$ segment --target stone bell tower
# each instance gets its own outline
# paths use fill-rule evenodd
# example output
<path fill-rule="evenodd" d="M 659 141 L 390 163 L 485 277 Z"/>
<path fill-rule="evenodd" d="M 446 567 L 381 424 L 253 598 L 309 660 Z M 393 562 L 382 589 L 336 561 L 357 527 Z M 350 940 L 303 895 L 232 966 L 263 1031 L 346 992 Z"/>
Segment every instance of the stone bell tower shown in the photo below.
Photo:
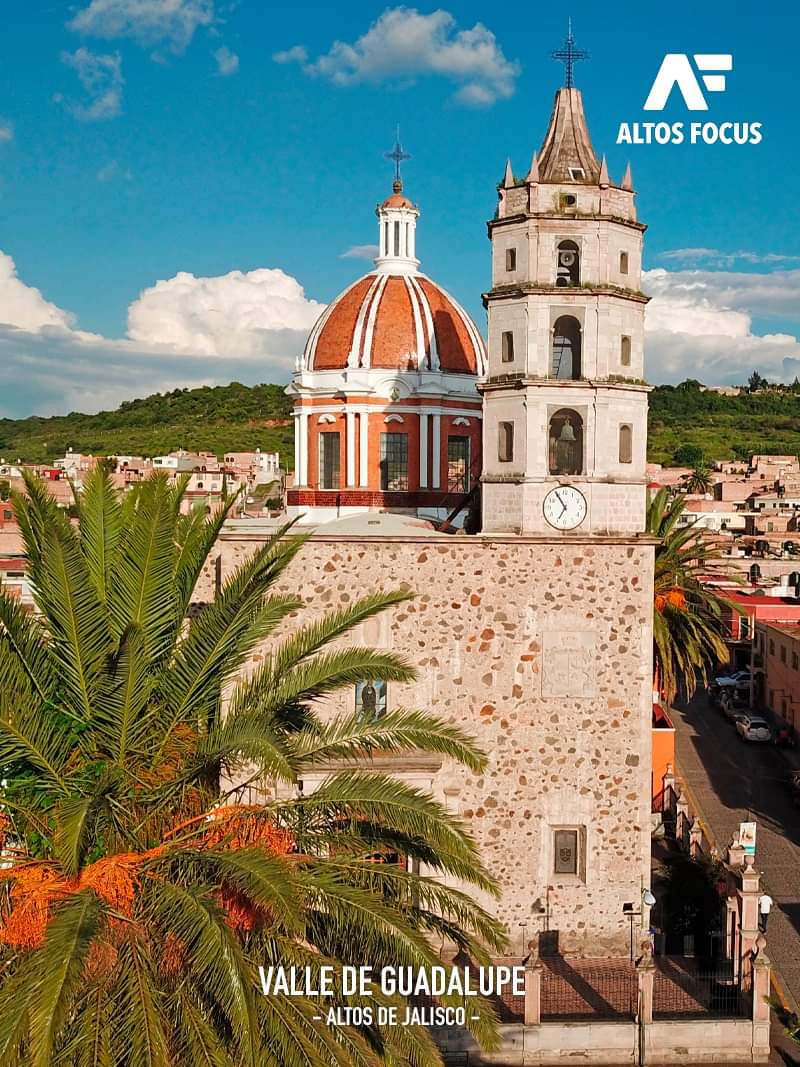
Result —
<path fill-rule="evenodd" d="M 557 91 L 546 136 L 525 177 L 516 177 L 509 162 L 499 189 L 499 207 L 488 227 L 492 248 L 492 289 L 483 296 L 488 312 L 488 378 L 481 388 L 484 400 L 483 530 L 489 532 L 605 534 L 630 534 L 643 530 L 646 498 L 647 387 L 643 381 L 643 338 L 646 298 L 640 290 L 644 225 L 637 221 L 630 166 L 619 184 L 611 180 L 605 158 L 597 159 L 588 131 L 580 91 L 572 86 L 572 63 L 577 57 L 570 35 L 566 54 L 567 85 Z"/>

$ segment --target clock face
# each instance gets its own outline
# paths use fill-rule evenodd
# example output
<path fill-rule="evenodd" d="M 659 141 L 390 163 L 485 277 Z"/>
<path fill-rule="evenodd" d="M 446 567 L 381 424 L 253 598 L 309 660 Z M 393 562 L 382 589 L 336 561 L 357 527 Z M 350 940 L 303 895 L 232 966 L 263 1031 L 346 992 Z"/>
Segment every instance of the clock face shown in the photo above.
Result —
<path fill-rule="evenodd" d="M 561 486 L 551 489 L 544 498 L 543 509 L 544 515 L 549 524 L 557 529 L 564 530 L 574 529 L 582 523 L 587 513 L 587 505 L 585 497 L 577 488 L 570 486 Z"/>

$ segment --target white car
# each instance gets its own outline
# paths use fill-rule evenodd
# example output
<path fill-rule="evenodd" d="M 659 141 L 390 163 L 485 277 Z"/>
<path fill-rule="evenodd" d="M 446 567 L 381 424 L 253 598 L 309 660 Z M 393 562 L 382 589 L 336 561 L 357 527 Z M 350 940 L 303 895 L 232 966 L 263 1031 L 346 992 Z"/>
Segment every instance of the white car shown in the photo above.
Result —
<path fill-rule="evenodd" d="M 749 685 L 751 677 L 750 671 L 745 669 L 726 675 L 715 677 L 714 684 L 719 687 L 743 687 Z"/>
<path fill-rule="evenodd" d="M 736 721 L 736 729 L 741 739 L 747 741 L 771 741 L 772 733 L 769 725 L 765 719 L 758 717 L 746 717 L 746 716 Z"/>

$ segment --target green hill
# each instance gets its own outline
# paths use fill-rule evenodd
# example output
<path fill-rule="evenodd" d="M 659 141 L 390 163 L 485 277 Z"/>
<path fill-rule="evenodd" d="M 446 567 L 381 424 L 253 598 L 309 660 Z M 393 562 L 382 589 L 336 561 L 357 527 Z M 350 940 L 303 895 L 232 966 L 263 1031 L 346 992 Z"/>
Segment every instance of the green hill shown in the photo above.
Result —
<path fill-rule="evenodd" d="M 745 459 L 753 452 L 779 454 L 800 455 L 800 384 L 782 387 L 763 387 L 733 397 L 702 389 L 697 381 L 686 381 L 677 386 L 658 386 L 650 393 L 648 455 L 651 462 L 689 464 L 687 446 L 701 450 L 707 461 L 722 459 Z"/>
<path fill-rule="evenodd" d="M 180 390 L 123 403 L 116 411 L 14 420 L 0 418 L 0 455 L 9 461 L 50 462 L 71 447 L 76 453 L 158 455 L 181 447 L 191 451 L 208 451 L 221 456 L 227 451 L 261 450 L 280 452 L 283 465 L 290 470 L 293 464 L 292 402 L 280 385 L 232 385 Z M 698 382 L 685 382 L 678 386 L 658 386 L 650 394 L 649 458 L 656 463 L 690 462 L 691 448 L 700 449 L 707 459 L 744 458 L 751 452 L 800 454 L 800 387 L 767 388 L 733 397 L 702 390 Z"/>
<path fill-rule="evenodd" d="M 293 430 L 291 422 L 292 402 L 280 385 L 243 386 L 238 382 L 225 386 L 178 390 L 123 403 L 118 409 L 90 415 L 76 413 L 46 418 L 34 417 L 18 420 L 0 419 L 0 455 L 9 461 L 48 462 L 63 454 L 70 446 L 75 452 L 111 455 L 160 455 L 180 447 L 190 451 L 209 451 L 221 456 L 227 451 L 244 451 L 260 447 L 262 451 L 280 451 L 283 466 L 293 466 Z"/>

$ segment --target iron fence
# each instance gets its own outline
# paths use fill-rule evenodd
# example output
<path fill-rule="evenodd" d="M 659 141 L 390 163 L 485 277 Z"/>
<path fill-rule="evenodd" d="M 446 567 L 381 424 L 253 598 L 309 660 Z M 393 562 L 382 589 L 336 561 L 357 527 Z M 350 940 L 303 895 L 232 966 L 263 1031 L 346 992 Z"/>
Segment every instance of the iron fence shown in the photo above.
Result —
<path fill-rule="evenodd" d="M 743 992 L 731 961 L 727 960 L 708 962 L 681 957 L 658 957 L 655 961 L 656 967 L 653 996 L 653 1018 L 732 1017 L 742 1017 L 749 1016 L 751 1008 L 748 995 Z"/>
<path fill-rule="evenodd" d="M 541 1010 L 541 1021 L 608 1019 L 633 1019 L 636 1014 L 638 998 L 638 981 L 634 965 L 624 960 L 603 961 L 569 960 L 561 957 L 542 959 Z"/>

